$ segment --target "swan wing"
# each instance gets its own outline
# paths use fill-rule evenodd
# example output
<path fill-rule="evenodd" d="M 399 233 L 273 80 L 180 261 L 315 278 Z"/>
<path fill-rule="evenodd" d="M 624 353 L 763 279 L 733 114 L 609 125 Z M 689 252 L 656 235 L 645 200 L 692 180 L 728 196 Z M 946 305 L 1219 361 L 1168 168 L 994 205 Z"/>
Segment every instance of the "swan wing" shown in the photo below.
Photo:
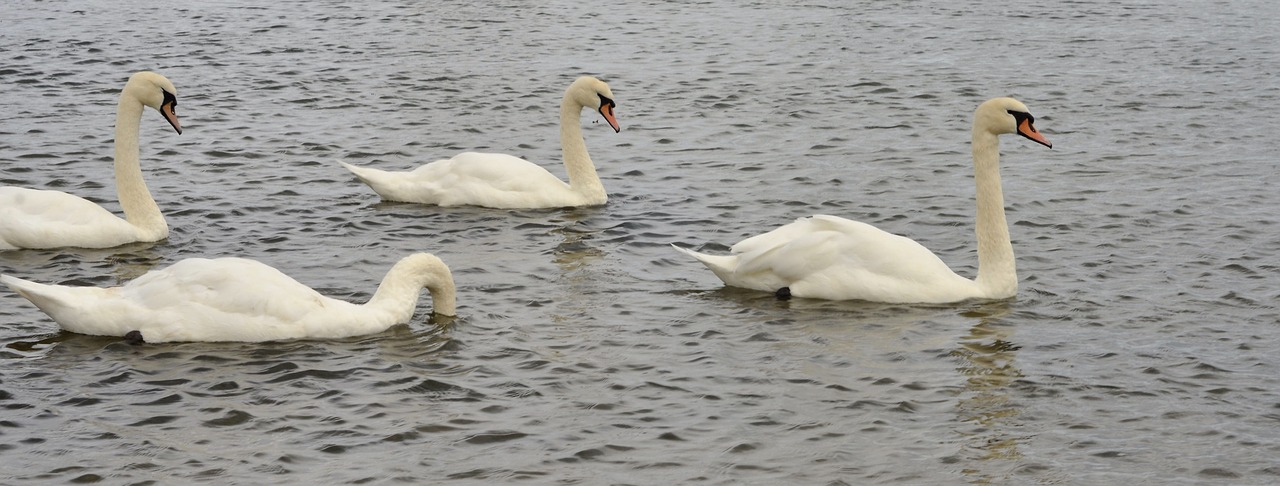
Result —
<path fill-rule="evenodd" d="M 453 204 L 473 204 L 489 206 L 527 207 L 531 204 L 541 205 L 572 194 L 569 185 L 542 167 L 520 158 L 506 154 L 467 152 L 451 158 L 418 168 L 413 173 L 417 181 L 437 181 L 437 191 L 443 199 Z"/>
<path fill-rule="evenodd" d="M 731 285 L 774 292 L 785 285 L 795 296 L 842 300 L 857 299 L 890 302 L 929 302 L 952 298 L 949 292 L 971 288 L 973 282 L 954 274 L 940 258 L 913 240 L 886 232 L 868 224 L 833 216 L 819 215 L 803 218 L 767 233 L 744 240 L 730 248 L 738 260 Z"/>
<path fill-rule="evenodd" d="M 253 260 L 238 258 L 205 259 L 193 258 L 184 260 L 164 269 L 151 272 L 121 287 L 121 297 L 135 305 L 139 311 L 155 317 L 148 328 L 140 329 L 148 342 L 178 341 L 257 341 L 305 337 L 311 335 L 318 322 L 341 321 L 356 305 L 326 297 L 270 266 Z"/>
<path fill-rule="evenodd" d="M 89 200 L 60 191 L 31 189 L 14 187 L 0 187 L 0 249 L 70 247 L 99 248 L 110 247 L 136 241 L 139 235 L 137 229 L 129 223 Z"/>
<path fill-rule="evenodd" d="M 551 207 L 574 204 L 574 194 L 566 183 L 542 167 L 520 158 L 505 154 L 466 152 L 449 159 L 444 159 L 421 166 L 409 172 L 389 172 L 344 165 L 386 200 L 422 203 L 444 206 L 471 205 L 499 208 Z"/>

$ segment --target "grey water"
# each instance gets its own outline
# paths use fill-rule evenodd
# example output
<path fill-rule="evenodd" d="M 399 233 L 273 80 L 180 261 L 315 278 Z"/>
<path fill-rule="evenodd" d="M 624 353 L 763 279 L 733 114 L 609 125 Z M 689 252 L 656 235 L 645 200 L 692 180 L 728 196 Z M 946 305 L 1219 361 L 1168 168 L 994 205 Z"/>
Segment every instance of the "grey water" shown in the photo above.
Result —
<path fill-rule="evenodd" d="M 165 242 L 108 249 L 0 252 L 0 272 L 42 282 L 110 287 L 187 257 L 240 256 L 259 259 L 330 296 L 363 302 L 396 259 L 427 250 L 449 262 L 459 286 L 459 318 L 433 321 L 425 294 L 413 322 L 376 335 L 341 340 L 131 346 L 117 339 L 68 334 L 19 296 L 0 291 L 0 484 L 221 484 L 1267 484 L 1280 482 L 1279 170 L 1274 140 L 1280 126 L 1280 6 L 1262 0 L 1112 2 L 776 1 L 632 2 L 616 5 L 569 2 L 273 2 L 266 6 L 234 1 L 156 5 L 145 2 L 9 2 L 0 18 L 0 183 L 72 192 L 117 210 L 110 166 L 115 102 L 129 73 L 155 69 L 177 84 L 182 136 L 148 110 L 141 135 L 144 174 L 173 231 Z M 1021 285 L 1016 299 L 929 306 L 790 300 L 724 287 L 709 271 L 668 247 L 673 243 L 712 252 L 805 215 L 833 213 L 919 240 L 965 276 L 976 270 L 968 122 L 980 101 L 1008 94 L 1027 103 L 1053 150 L 1011 136 L 1002 139 L 1003 179 Z M 584 112 L 585 139 L 612 199 L 601 208 L 514 211 L 383 203 L 336 162 L 401 170 L 470 149 L 518 154 L 562 176 L 556 126 L 560 95 L 571 80 L 588 73 L 611 83 L 622 132 Z"/>

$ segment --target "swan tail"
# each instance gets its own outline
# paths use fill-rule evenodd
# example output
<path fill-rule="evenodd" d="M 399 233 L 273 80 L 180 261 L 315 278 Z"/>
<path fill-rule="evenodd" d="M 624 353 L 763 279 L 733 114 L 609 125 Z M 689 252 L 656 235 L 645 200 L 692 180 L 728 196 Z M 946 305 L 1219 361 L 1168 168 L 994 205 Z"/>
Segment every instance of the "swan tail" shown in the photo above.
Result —
<path fill-rule="evenodd" d="M 49 309 L 62 305 L 63 299 L 63 293 L 60 287 L 33 282 L 7 275 L 0 275 L 0 282 L 31 302 L 39 308 L 47 313 Z"/>
<path fill-rule="evenodd" d="M 368 186 L 383 199 L 390 200 L 404 200 L 396 192 L 393 188 L 395 184 L 394 178 L 390 177 L 390 172 L 364 167 L 360 167 L 341 161 L 338 162 L 353 174 L 363 183 Z"/>
<path fill-rule="evenodd" d="M 25 298 L 50 317 L 64 330 L 88 335 L 122 336 L 129 331 L 135 330 L 140 323 L 135 309 L 129 308 L 127 304 L 120 303 L 118 288 L 74 287 L 36 283 L 10 276 L 0 275 L 0 283 L 4 284 Z"/>
<path fill-rule="evenodd" d="M 39 284 L 7 275 L 0 275 L 0 282 L 7 286 L 16 293 L 31 301 L 33 292 Z"/>
<path fill-rule="evenodd" d="M 429 177 L 425 177 L 422 169 L 433 166 L 429 164 L 409 172 L 395 172 L 356 166 L 340 161 L 338 161 L 362 182 L 369 187 L 385 201 L 410 202 L 447 205 L 438 196 L 433 183 L 428 182 Z"/>
<path fill-rule="evenodd" d="M 698 260 L 724 281 L 724 275 L 733 273 L 737 263 L 737 257 L 732 255 L 712 255 L 698 252 L 672 244 L 671 246 L 675 249 Z"/>
<path fill-rule="evenodd" d="M 339 163 L 353 174 L 360 180 L 367 185 L 371 185 L 372 181 L 377 178 L 379 174 L 385 172 L 376 169 L 359 167 L 342 161 L 338 161 Z"/>

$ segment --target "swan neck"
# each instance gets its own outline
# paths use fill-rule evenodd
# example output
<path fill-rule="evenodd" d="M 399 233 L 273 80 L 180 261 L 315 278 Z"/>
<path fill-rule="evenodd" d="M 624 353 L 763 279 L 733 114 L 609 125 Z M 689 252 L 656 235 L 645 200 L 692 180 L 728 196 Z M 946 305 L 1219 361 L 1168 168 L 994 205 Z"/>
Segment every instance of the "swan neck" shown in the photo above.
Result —
<path fill-rule="evenodd" d="M 607 197 L 605 190 L 587 150 L 581 128 L 581 113 L 583 106 L 572 98 L 570 93 L 566 93 L 561 105 L 560 118 L 560 138 L 563 154 L 563 159 L 569 180 L 570 188 L 590 201 L 604 202 Z"/>
<path fill-rule="evenodd" d="M 366 306 L 389 314 L 392 318 L 391 324 L 405 322 L 412 318 L 420 292 L 423 288 L 427 289 L 432 299 L 433 313 L 451 316 L 456 315 L 456 290 L 451 274 L 443 262 L 433 256 L 426 258 L 420 256 L 407 258 L 396 264 L 387 274 Z"/>
<path fill-rule="evenodd" d="M 139 134 L 144 105 L 136 98 L 126 93 L 122 95 L 118 105 L 114 142 L 114 173 L 118 199 L 127 221 L 139 230 L 144 241 L 154 241 L 167 237 L 168 229 L 164 217 L 145 184 L 140 166 L 139 143 Z"/>
<path fill-rule="evenodd" d="M 1005 212 L 999 166 L 999 144 L 997 136 L 987 131 L 979 131 L 975 126 L 972 145 L 975 173 L 977 211 L 975 225 L 978 247 L 978 275 L 975 282 L 985 297 L 994 298 L 1010 297 L 1016 294 L 1017 286 L 1016 266 Z"/>

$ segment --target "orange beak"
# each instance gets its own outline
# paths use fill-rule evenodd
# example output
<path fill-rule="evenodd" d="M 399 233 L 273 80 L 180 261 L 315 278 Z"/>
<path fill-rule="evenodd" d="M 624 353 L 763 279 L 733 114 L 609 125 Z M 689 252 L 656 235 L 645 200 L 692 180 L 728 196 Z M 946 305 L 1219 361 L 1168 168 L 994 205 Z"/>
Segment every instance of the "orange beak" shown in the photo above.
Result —
<path fill-rule="evenodd" d="M 602 103 L 602 104 L 599 110 L 600 114 L 604 117 L 609 124 L 615 131 L 615 133 L 620 132 L 620 126 L 615 117 L 614 112 L 614 104 L 611 102 Z"/>
<path fill-rule="evenodd" d="M 176 102 L 167 102 L 161 105 L 160 112 L 176 131 L 179 135 L 182 133 L 182 128 L 176 113 Z"/>
<path fill-rule="evenodd" d="M 1052 143 L 1050 142 L 1036 130 L 1029 119 L 1023 119 L 1018 123 L 1017 132 L 1021 135 L 1036 142 L 1046 146 L 1052 149 Z"/>

